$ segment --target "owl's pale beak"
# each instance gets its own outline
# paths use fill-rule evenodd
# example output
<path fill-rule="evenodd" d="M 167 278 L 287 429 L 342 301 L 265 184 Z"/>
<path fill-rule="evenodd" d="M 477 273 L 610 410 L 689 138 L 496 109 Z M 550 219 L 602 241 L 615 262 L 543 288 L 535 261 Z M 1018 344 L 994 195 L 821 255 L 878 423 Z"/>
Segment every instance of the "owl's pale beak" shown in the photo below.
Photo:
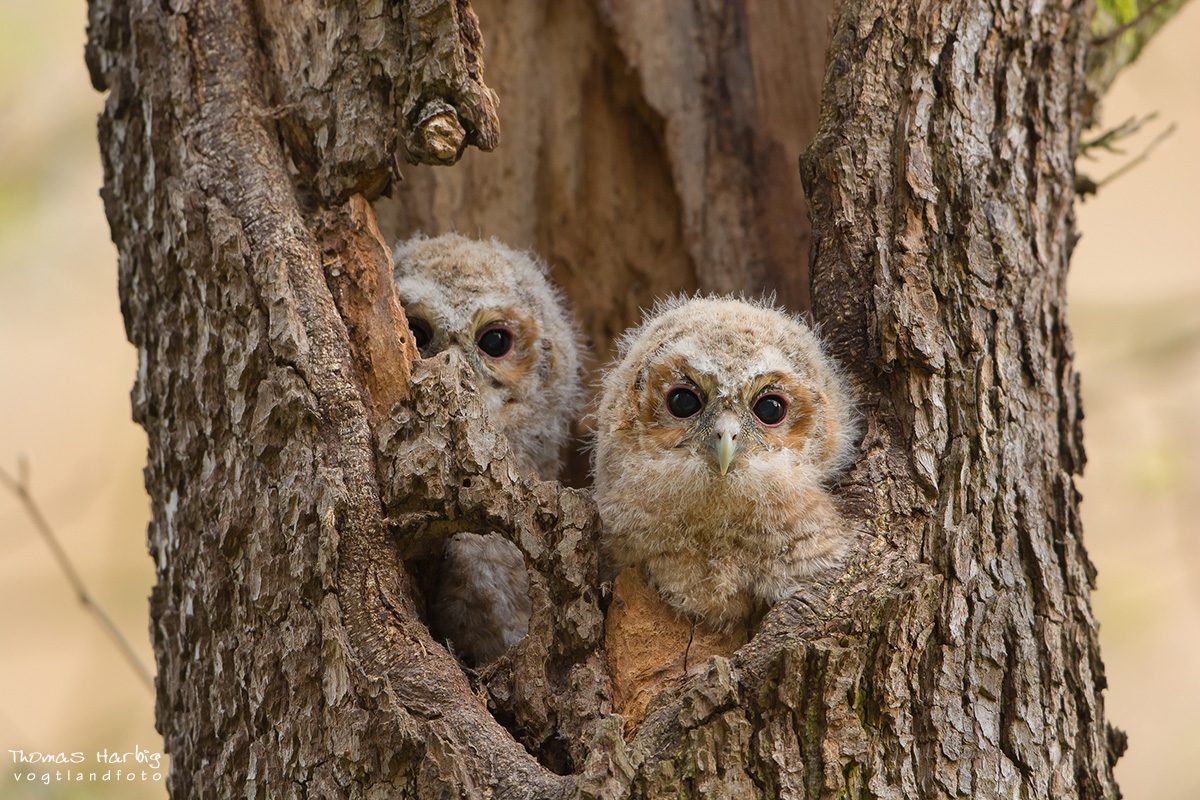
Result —
<path fill-rule="evenodd" d="M 714 426 L 714 434 L 717 438 L 714 449 L 719 469 L 722 476 L 726 475 L 729 465 L 733 459 L 736 452 L 736 441 L 740 428 L 740 424 L 735 414 L 730 411 L 723 411 L 719 416 Z"/>

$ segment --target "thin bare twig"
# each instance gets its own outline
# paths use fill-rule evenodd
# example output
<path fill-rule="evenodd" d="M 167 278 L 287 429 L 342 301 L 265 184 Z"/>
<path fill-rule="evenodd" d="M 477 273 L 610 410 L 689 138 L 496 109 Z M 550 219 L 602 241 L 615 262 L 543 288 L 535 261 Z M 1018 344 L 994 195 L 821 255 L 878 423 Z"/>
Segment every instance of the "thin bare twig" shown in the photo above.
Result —
<path fill-rule="evenodd" d="M 1145 161 L 1153 150 L 1166 139 L 1174 133 L 1177 125 L 1173 123 L 1160 134 L 1137 156 L 1105 178 L 1098 182 L 1097 188 L 1101 188 L 1127 172 L 1138 165 Z"/>
<path fill-rule="evenodd" d="M 1143 22 L 1146 18 L 1169 0 L 1157 0 L 1148 6 L 1132 19 L 1109 32 L 1101 36 L 1093 38 L 1092 46 L 1099 46 L 1104 45 L 1122 35 Z"/>
<path fill-rule="evenodd" d="M 1082 199 L 1095 194 L 1103 187 L 1145 161 L 1154 149 L 1163 141 L 1174 133 L 1177 126 L 1173 123 L 1161 133 L 1137 156 L 1126 163 L 1109 175 L 1099 181 L 1094 181 L 1081 173 L 1076 174 L 1076 192 Z"/>
<path fill-rule="evenodd" d="M 155 683 L 151 674 L 137 656 L 131 645 L 107 614 L 92 598 L 32 496 L 29 487 L 29 470 L 27 460 L 23 457 L 18 459 L 17 476 L 13 477 L 0 467 L 0 480 L 21 502 L 34 524 L 35 528 L 46 543 L 82 605 L 93 614 L 134 670 L 143 684 L 153 692 Z"/>
<path fill-rule="evenodd" d="M 1131 136 L 1139 131 L 1143 126 L 1157 118 L 1159 114 L 1155 111 L 1141 118 L 1131 117 L 1112 129 L 1104 132 L 1095 138 L 1090 140 L 1082 141 L 1079 146 L 1079 152 L 1086 157 L 1092 158 L 1090 151 L 1099 148 L 1111 153 L 1123 155 L 1125 151 L 1116 147 L 1116 143 Z"/>

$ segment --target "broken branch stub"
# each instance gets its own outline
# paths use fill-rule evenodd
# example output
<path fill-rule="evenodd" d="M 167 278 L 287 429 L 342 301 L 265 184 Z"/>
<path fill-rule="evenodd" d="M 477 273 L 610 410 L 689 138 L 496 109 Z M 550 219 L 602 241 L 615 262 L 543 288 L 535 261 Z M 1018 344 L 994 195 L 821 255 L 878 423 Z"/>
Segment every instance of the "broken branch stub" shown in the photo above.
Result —
<path fill-rule="evenodd" d="M 456 162 L 469 143 L 484 151 L 492 151 L 499 142 L 498 100 L 494 92 L 482 82 L 483 41 L 477 18 L 469 3 L 458 0 L 415 0 L 406 6 L 410 14 L 404 21 L 404 41 L 406 48 L 409 83 L 399 97 L 399 117 L 402 137 L 409 162 L 448 166 Z"/>
<path fill-rule="evenodd" d="M 348 4 L 325 0 L 260 0 L 255 7 L 264 62 L 262 72 L 266 105 L 263 114 L 274 120 L 303 186 L 324 207 L 338 206 L 357 193 L 373 201 L 400 178 L 399 157 L 414 163 L 442 165 L 455 163 L 469 144 L 491 151 L 498 141 L 497 95 L 483 83 L 481 53 L 484 46 L 473 11 L 465 0 L 415 0 L 406 3 Z"/>

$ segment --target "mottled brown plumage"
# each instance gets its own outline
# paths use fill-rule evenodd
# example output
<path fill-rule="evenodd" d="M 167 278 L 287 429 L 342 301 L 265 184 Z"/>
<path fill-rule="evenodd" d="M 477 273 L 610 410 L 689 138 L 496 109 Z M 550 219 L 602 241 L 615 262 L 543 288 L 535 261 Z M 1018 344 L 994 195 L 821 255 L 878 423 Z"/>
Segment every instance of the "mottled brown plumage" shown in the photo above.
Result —
<path fill-rule="evenodd" d="M 594 455 L 596 497 L 603 523 L 602 546 L 613 569 L 637 567 L 670 606 L 717 629 L 729 629 L 792 592 L 803 579 L 838 563 L 847 549 L 848 535 L 824 486 L 849 458 L 855 423 L 852 393 L 813 332 L 800 321 L 767 305 L 728 298 L 680 298 L 658 306 L 648 320 L 621 341 L 619 362 L 603 377 Z"/>
<path fill-rule="evenodd" d="M 520 472 L 552 480 L 560 469 L 561 455 L 581 393 L 577 333 L 563 298 L 549 283 L 543 264 L 496 241 L 477 241 L 453 233 L 433 238 L 418 235 L 395 247 L 395 283 L 422 358 L 455 348 L 470 365 L 493 427 L 506 437 Z M 526 634 L 531 611 L 527 574 L 519 548 L 497 534 L 459 533 L 446 542 L 431 612 L 434 633 L 451 641 L 457 653 L 470 663 L 481 664 L 493 660 Z"/>

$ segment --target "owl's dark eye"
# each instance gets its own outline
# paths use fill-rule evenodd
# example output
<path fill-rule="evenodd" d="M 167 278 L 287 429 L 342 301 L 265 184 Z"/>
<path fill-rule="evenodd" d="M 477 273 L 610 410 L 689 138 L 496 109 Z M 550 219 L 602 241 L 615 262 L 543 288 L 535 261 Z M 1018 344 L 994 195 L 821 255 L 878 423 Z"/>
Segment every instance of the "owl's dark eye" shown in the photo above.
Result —
<path fill-rule="evenodd" d="M 413 336 L 415 346 L 419 350 L 424 350 L 430 342 L 432 337 L 432 330 L 428 323 L 423 320 L 412 318 L 408 319 L 409 328 Z"/>
<path fill-rule="evenodd" d="M 766 426 L 774 426 L 782 422 L 787 412 L 787 400 L 779 394 L 765 394 L 758 398 L 753 407 L 752 412 L 756 418 Z"/>
<path fill-rule="evenodd" d="M 704 405 L 703 400 L 697 392 L 687 387 L 676 387 L 669 391 L 666 398 L 666 408 L 671 415 L 678 419 L 686 419 L 694 416 L 700 412 Z"/>
<path fill-rule="evenodd" d="M 498 359 L 506 355 L 511 351 L 513 343 L 512 335 L 507 329 L 500 327 L 494 327 L 486 330 L 480 335 L 477 341 L 478 348 L 487 356 Z"/>

